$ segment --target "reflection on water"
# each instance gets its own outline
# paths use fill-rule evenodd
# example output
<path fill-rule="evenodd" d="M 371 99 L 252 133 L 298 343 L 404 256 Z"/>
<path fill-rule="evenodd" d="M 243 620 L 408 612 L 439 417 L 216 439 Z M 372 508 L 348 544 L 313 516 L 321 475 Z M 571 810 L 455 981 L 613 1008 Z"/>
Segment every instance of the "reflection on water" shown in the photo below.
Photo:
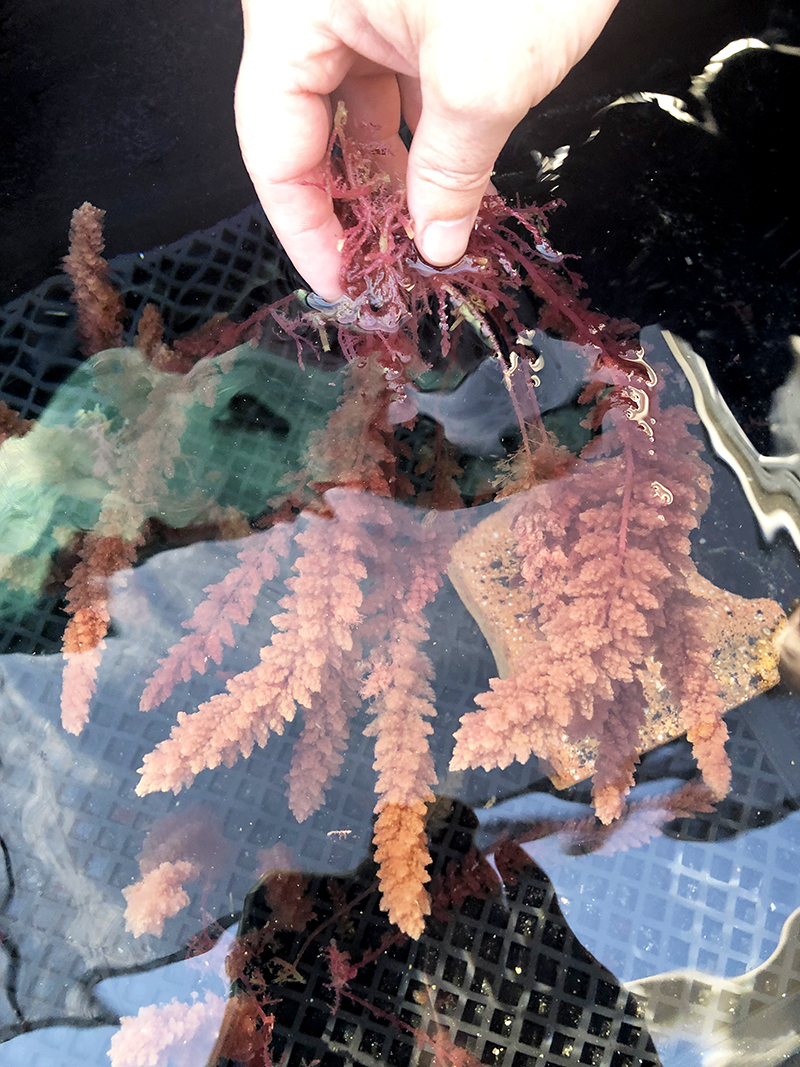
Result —
<path fill-rule="evenodd" d="M 770 456 L 761 455 L 747 438 L 716 387 L 705 363 L 685 342 L 667 332 L 666 337 L 672 351 L 691 385 L 697 410 L 709 435 L 714 452 L 731 467 L 739 481 L 766 540 L 771 542 L 779 531 L 786 530 L 800 552 L 800 453 Z M 797 416 L 790 417 L 788 409 L 795 388 L 794 375 L 776 394 L 773 428 L 779 442 L 789 440 L 796 431 Z"/>
<path fill-rule="evenodd" d="M 798 941 L 800 937 L 800 909 L 796 909 L 785 923 L 777 949 L 763 964 L 735 978 L 714 977 L 694 971 L 678 972 L 653 976 L 631 984 L 631 988 L 641 1001 L 648 1019 L 657 1032 L 691 1038 L 704 1054 L 704 1062 L 715 1067 L 737 1064 L 764 1067 L 781 1063 L 798 1048 Z"/>

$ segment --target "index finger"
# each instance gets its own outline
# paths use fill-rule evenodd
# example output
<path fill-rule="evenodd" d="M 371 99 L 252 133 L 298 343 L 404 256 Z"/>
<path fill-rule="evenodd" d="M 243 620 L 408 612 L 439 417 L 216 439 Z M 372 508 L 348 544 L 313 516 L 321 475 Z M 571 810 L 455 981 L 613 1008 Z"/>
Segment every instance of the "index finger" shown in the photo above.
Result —
<path fill-rule="evenodd" d="M 236 122 L 243 158 L 261 203 L 284 249 L 311 289 L 330 302 L 344 295 L 339 279 L 341 260 L 338 244 L 342 236 L 342 227 L 334 213 L 331 195 L 325 190 L 325 164 L 331 119 L 329 98 L 298 84 L 296 73 L 288 62 L 275 63 L 275 34 L 264 40 L 265 20 L 246 17 L 245 44 L 236 87 L 235 102 Z M 330 72 L 334 87 L 342 79 L 337 72 Z"/>

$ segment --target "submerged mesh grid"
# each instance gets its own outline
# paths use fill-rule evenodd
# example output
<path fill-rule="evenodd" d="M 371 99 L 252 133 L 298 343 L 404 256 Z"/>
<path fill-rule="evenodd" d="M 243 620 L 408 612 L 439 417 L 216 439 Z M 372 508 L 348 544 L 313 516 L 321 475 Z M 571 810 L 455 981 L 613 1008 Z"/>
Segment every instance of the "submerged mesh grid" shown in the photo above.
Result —
<path fill-rule="evenodd" d="M 413 1061 L 423 1067 L 452 1059 L 435 1043 L 442 1034 L 480 1063 L 502 1067 L 567 1067 L 575 1063 L 613 1067 L 657 1067 L 660 1063 L 634 997 L 578 942 L 563 916 L 552 883 L 536 864 L 527 860 L 508 877 L 504 889 L 449 904 L 427 921 L 425 933 L 416 943 L 406 939 L 386 949 L 375 963 L 368 963 L 348 985 L 338 1010 L 331 1010 L 333 999 L 325 951 L 333 919 L 336 945 L 357 960 L 381 944 L 392 929 L 380 907 L 371 864 L 347 880 L 312 879 L 305 893 L 316 909 L 314 925 L 322 928 L 322 940 L 313 941 L 296 965 L 303 981 L 270 984 L 267 991 L 277 1000 L 274 1056 L 286 1056 L 287 1067 L 318 1061 L 325 1067 L 343 1067 L 347 1063 L 404 1067 Z M 470 810 L 457 802 L 440 801 L 429 823 L 434 886 L 451 864 L 460 865 L 470 851 L 477 820 Z M 240 929 L 243 934 L 262 928 L 271 913 L 261 890 L 247 900 Z M 258 962 L 269 975 L 273 958 L 293 959 L 304 942 L 305 933 L 285 936 Z M 342 914 L 342 896 L 354 904 Z"/>
<path fill-rule="evenodd" d="M 123 294 L 129 314 L 123 339 L 130 344 L 136 332 L 140 311 L 148 301 L 155 304 L 163 316 L 167 341 L 185 334 L 219 312 L 241 318 L 274 296 L 280 284 L 282 258 L 261 210 L 256 206 L 203 232 L 146 253 L 130 253 L 113 258 L 110 278 Z M 81 362 L 74 330 L 74 312 L 68 279 L 63 276 L 54 277 L 0 309 L 0 396 L 25 417 L 35 417 L 43 410 L 57 385 Z"/>
<path fill-rule="evenodd" d="M 636 1010 L 613 977 L 582 949 L 563 918 L 549 880 L 533 865 L 504 901 L 470 899 L 445 923 L 432 922 L 420 943 L 394 948 L 360 974 L 352 989 L 416 1027 L 421 1017 L 415 995 L 434 986 L 435 1020 L 481 1062 L 513 1067 L 557 1067 L 575 1062 L 620 1067 L 658 1064 Z M 596 954 L 619 973 L 631 973 L 646 955 L 629 932 L 640 921 L 657 937 L 674 939 L 691 952 L 714 922 L 715 957 L 696 960 L 740 974 L 755 952 L 768 955 L 794 899 L 790 894 L 771 911 L 761 881 L 727 883 L 716 845 L 788 817 L 796 808 L 797 789 L 779 740 L 791 716 L 778 709 L 769 726 L 763 701 L 728 716 L 735 789 L 717 813 L 674 828 L 674 833 L 705 845 L 701 867 L 685 849 L 669 880 L 658 879 L 664 863 L 656 848 L 639 852 L 633 866 L 618 856 L 595 886 L 587 919 L 598 933 Z M 114 897 L 137 876 L 134 861 L 149 819 L 166 808 L 165 798 L 148 798 L 147 819 L 119 798 L 131 794 L 142 752 L 164 736 L 171 713 L 143 721 L 133 711 L 141 677 L 125 675 L 131 696 L 116 688 L 95 709 L 92 736 L 82 738 L 75 759 L 48 760 L 47 779 L 69 816 L 59 828 L 75 868 Z M 256 770 L 223 772 L 196 783 L 194 799 L 207 799 L 240 850 L 214 900 L 242 900 L 251 882 L 255 852 L 283 834 L 289 836 L 305 869 L 345 869 L 365 854 L 372 803 L 371 754 L 357 723 L 342 777 L 331 789 L 326 819 L 315 817 L 299 828 L 284 814 L 283 776 L 294 734 L 276 739 L 269 757 L 255 753 Z M 221 311 L 239 318 L 281 290 L 273 240 L 257 208 L 153 253 L 119 256 L 111 271 L 131 313 L 126 339 L 133 337 L 139 311 L 148 300 L 158 304 L 171 340 Z M 29 885 L 22 873 L 29 857 L 10 848 L 12 881 L 3 922 L 2 1037 L 21 1032 L 24 1018 L 109 1022 L 109 1012 L 92 994 L 91 968 L 74 948 L 69 931 L 76 904 L 59 890 L 41 893 L 33 867 Z M 432 1053 L 394 1025 L 350 1000 L 334 1018 L 311 1001 L 329 999 L 325 964 L 315 953 L 304 988 L 282 987 L 275 1043 L 289 1051 L 291 1065 L 319 1057 L 327 1067 L 347 1062 L 404 1065 L 413 1059 L 427 1067 Z M 39 415 L 55 388 L 78 363 L 68 289 L 58 277 L 0 310 L 0 396 L 27 417 Z M 436 665 L 441 724 L 454 723 L 492 672 L 491 659 L 473 623 L 446 592 L 438 609 L 454 622 Z M 3 784 L 9 810 L 24 806 L 42 782 L 27 700 L 13 698 L 7 686 L 3 702 L 6 734 L 13 739 L 4 759 Z M 535 767 L 514 765 L 503 772 L 466 774 L 457 782 L 460 800 L 470 804 L 551 788 Z M 0 637 L 0 652 L 55 651 L 64 625 L 57 599 L 49 599 L 32 616 L 9 621 Z M 37 703 L 52 708 L 58 684 L 58 662 L 42 676 L 39 656 L 14 679 L 19 692 L 38 685 Z M 461 806 L 437 844 L 437 864 L 463 853 L 474 824 Z M 645 762 L 655 777 L 689 777 L 693 771 L 686 744 L 677 743 Z M 366 943 L 387 925 L 374 893 L 363 906 L 351 944 Z M 793 879 L 800 849 L 789 843 L 752 863 L 771 862 L 773 880 Z M 80 753 L 114 769 L 113 780 L 89 780 Z M 178 948 L 197 926 L 188 916 L 177 920 L 169 939 Z M 324 831 L 336 822 L 360 827 L 352 841 L 331 840 Z M 327 890 L 321 877 L 313 889 L 323 912 Z M 675 928 L 680 907 L 690 914 L 690 924 Z M 578 803 L 587 796 L 580 786 L 566 795 Z M 704 896 L 690 891 L 691 867 Z M 51 813 L 43 801 L 40 812 L 46 832 Z M 175 610 L 178 621 L 190 614 L 182 600 Z M 566 894 L 570 880 L 560 871 L 559 893 Z M 743 843 L 733 858 L 749 852 Z"/>
<path fill-rule="evenodd" d="M 110 277 L 123 296 L 128 314 L 122 339 L 127 345 L 133 342 L 142 308 L 149 302 L 156 305 L 163 318 L 167 342 L 186 334 L 219 313 L 242 319 L 264 303 L 277 298 L 285 287 L 285 262 L 260 207 L 254 206 L 206 231 L 145 253 L 130 253 L 113 258 Z M 59 274 L 0 309 L 0 397 L 27 419 L 39 416 L 56 389 L 83 360 L 75 334 L 75 308 L 70 299 L 71 287 L 67 277 Z M 0 652 L 53 652 L 59 650 L 65 622 L 57 596 L 44 599 L 34 613 L 21 613 L 0 630 Z"/>

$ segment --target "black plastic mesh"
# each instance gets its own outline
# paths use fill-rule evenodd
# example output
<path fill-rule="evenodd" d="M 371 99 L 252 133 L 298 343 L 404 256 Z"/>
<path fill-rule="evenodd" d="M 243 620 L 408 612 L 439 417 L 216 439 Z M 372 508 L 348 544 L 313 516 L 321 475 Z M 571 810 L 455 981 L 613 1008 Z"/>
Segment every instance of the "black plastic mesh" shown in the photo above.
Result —
<path fill-rule="evenodd" d="M 123 294 L 129 314 L 125 331 L 125 342 L 132 342 L 141 310 L 148 301 L 155 304 L 163 316 L 167 340 L 183 335 L 219 313 L 242 317 L 274 296 L 283 261 L 261 209 L 255 206 L 203 232 L 146 253 L 131 253 L 115 257 L 111 265 L 111 279 Z M 74 331 L 74 313 L 68 280 L 64 276 L 52 278 L 0 309 L 0 396 L 26 417 L 34 417 L 42 411 L 57 385 L 81 362 Z"/>
<path fill-rule="evenodd" d="M 440 1033 L 483 1064 L 508 1067 L 570 1067 L 575 1063 L 613 1067 L 656 1067 L 660 1063 L 636 1002 L 575 938 L 562 913 L 553 886 L 543 871 L 529 860 L 506 882 L 505 891 L 467 897 L 461 904 L 450 904 L 427 922 L 425 933 L 416 943 L 407 939 L 390 946 L 351 981 L 338 1009 L 331 1011 L 333 997 L 324 949 L 330 938 L 330 927 L 323 927 L 323 938 L 312 942 L 296 965 L 304 982 L 272 984 L 269 992 L 277 1000 L 275 1055 L 285 1055 L 289 1067 L 318 1060 L 326 1067 L 342 1067 L 346 1063 L 403 1067 L 413 1062 L 425 1067 L 448 1059 L 435 1044 Z M 330 879 L 312 879 L 306 895 L 315 905 L 317 925 L 340 915 L 337 946 L 359 960 L 392 932 L 373 885 L 374 869 L 369 864 L 349 880 L 336 880 L 340 894 L 333 894 Z M 451 864 L 461 865 L 471 848 L 476 821 L 472 812 L 459 803 L 439 802 L 438 809 L 449 808 L 446 819 L 433 815 L 429 827 L 434 885 Z M 241 924 L 242 934 L 261 927 L 271 914 L 260 891 L 247 901 Z M 303 944 L 305 934 L 284 937 L 259 963 L 269 975 L 275 956 L 291 960 Z M 341 892 L 352 902 L 366 893 L 366 898 L 341 914 Z"/>
<path fill-rule="evenodd" d="M 76 902 L 57 885 L 45 890 L 53 868 L 29 853 L 22 818 L 32 796 L 45 796 L 35 813 L 50 844 L 61 841 L 72 865 L 118 910 L 120 890 L 137 878 L 135 859 L 145 831 L 172 803 L 165 797 L 131 800 L 141 754 L 166 735 L 176 710 L 206 697 L 205 681 L 144 720 L 136 710 L 142 681 L 192 608 L 200 588 L 164 600 L 174 618 L 135 645 L 119 642 L 120 673 L 110 646 L 91 728 L 73 748 L 54 739 L 42 758 L 41 721 L 55 738 L 60 665 L 55 657 L 18 658 L 8 676 L 3 699 L 5 825 L 14 884 L 4 916 L 2 1036 L 23 1032 L 24 1018 L 108 1022 L 109 1011 L 92 996 L 91 968 L 75 944 Z M 358 976 L 352 991 L 416 1028 L 446 1026 L 453 1040 L 484 1062 L 513 1067 L 558 1067 L 575 1062 L 620 1067 L 658 1063 L 641 1020 L 614 977 L 587 954 L 566 924 L 549 881 L 533 864 L 505 900 L 469 898 L 446 922 L 432 921 L 421 942 L 396 946 Z M 672 859 L 671 880 L 658 880 L 665 864 L 657 848 L 639 851 L 633 864 L 620 853 L 593 887 L 590 919 L 598 936 L 597 955 L 621 974 L 645 957 L 624 932 L 639 920 L 661 938 L 676 937 L 673 910 L 690 909 L 693 923 L 680 933 L 689 952 L 709 923 L 715 923 L 715 966 L 739 974 L 754 950 L 769 954 L 794 899 L 790 894 L 765 916 L 773 884 L 727 885 L 715 846 L 786 818 L 796 810 L 796 705 L 763 698 L 728 716 L 735 788 L 716 814 L 671 827 L 674 836 L 706 845 L 701 858 Z M 222 915 L 244 898 L 251 884 L 256 852 L 280 839 L 290 840 L 303 870 L 341 871 L 358 864 L 369 844 L 374 780 L 364 718 L 356 721 L 344 771 L 329 793 L 326 809 L 299 828 L 286 810 L 283 779 L 296 728 L 239 766 L 200 777 L 190 798 L 213 809 L 238 852 L 204 906 Z M 273 242 L 258 208 L 168 247 L 115 259 L 111 272 L 131 312 L 126 337 L 133 335 L 139 310 L 148 300 L 158 304 L 171 340 L 221 311 L 241 318 L 283 286 Z M 286 1047 L 291 1065 L 319 1058 L 328 1067 L 350 1062 L 428 1065 L 432 1052 L 395 1024 L 348 1000 L 334 1017 L 313 1000 L 330 1001 L 327 967 L 317 951 L 307 953 L 305 987 L 281 986 L 275 1053 Z M 0 311 L 0 395 L 25 416 L 35 416 L 78 361 L 68 291 L 62 279 L 53 279 Z M 452 591 L 444 590 L 434 612 L 449 627 L 434 654 L 440 737 L 449 737 L 462 713 L 495 672 L 483 639 Z M 554 792 L 535 764 L 449 778 L 446 745 L 436 754 L 441 790 L 474 807 L 535 791 Z M 58 599 L 50 598 L 32 615 L 8 621 L 0 637 L 0 651 L 23 653 L 56 650 L 64 623 Z M 646 759 L 639 778 L 690 778 L 694 768 L 686 745 L 678 742 Z M 467 849 L 475 824 L 459 805 L 459 818 L 446 824 L 436 845 L 438 869 Z M 226 662 L 225 669 L 252 665 L 279 592 L 277 586 L 265 593 L 260 619 Z M 793 839 L 741 866 L 754 872 L 769 862 L 773 883 L 795 878 L 800 842 Z M 350 943 L 356 956 L 387 928 L 374 892 L 360 910 Z M 152 949 L 110 941 L 107 956 L 128 967 L 152 960 Z M 797 563 L 782 555 L 771 593 L 787 602 Z M 177 950 L 197 928 L 197 911 L 175 919 L 166 939 Z M 203 562 L 204 584 L 223 575 L 235 551 L 227 546 Z M 683 898 L 675 888 L 692 873 L 716 891 Z M 312 883 L 320 915 L 326 907 L 328 873 Z M 362 871 L 346 887 L 355 896 L 373 876 Z M 414 996 L 426 991 L 436 1009 L 426 1017 Z M 332 825 L 355 828 L 347 840 L 327 836 Z M 141 567 L 129 584 L 133 596 L 150 572 Z M 588 798 L 585 787 L 564 794 L 577 805 Z M 730 908 L 739 908 L 735 924 L 726 922 Z"/>

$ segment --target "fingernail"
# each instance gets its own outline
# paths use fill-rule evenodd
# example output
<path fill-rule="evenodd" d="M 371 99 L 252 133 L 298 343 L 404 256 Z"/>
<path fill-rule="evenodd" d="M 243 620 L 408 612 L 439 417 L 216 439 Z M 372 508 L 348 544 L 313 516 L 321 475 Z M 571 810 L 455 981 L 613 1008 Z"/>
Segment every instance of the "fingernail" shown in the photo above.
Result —
<path fill-rule="evenodd" d="M 428 224 L 416 242 L 417 248 L 425 261 L 434 266 L 450 266 L 462 257 L 473 229 L 474 221 L 471 216 L 450 221 L 437 220 Z"/>

